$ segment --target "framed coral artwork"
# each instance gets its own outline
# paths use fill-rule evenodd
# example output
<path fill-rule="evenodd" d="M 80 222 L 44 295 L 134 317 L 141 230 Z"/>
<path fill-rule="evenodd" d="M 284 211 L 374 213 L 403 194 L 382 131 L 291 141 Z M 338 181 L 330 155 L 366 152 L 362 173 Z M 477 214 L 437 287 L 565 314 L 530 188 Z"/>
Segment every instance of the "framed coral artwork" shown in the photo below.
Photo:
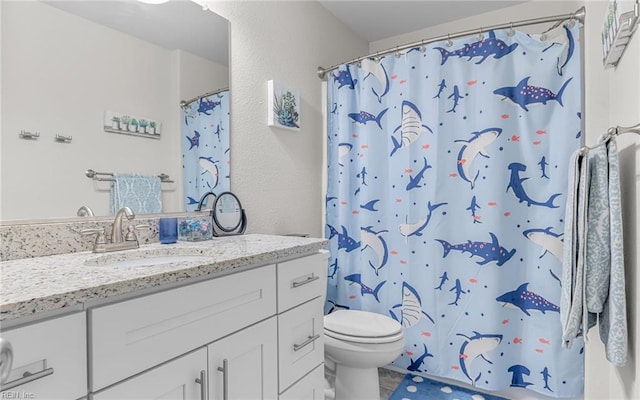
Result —
<path fill-rule="evenodd" d="M 268 126 L 298 131 L 300 128 L 300 97 L 299 90 L 287 86 L 279 82 L 272 80 L 268 80 Z"/>

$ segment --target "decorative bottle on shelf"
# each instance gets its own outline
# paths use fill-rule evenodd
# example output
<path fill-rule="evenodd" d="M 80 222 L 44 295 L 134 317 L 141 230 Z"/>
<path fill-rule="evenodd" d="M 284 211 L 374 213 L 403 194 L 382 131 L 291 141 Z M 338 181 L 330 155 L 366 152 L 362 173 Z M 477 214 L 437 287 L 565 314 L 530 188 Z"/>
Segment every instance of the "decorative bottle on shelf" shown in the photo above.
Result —
<path fill-rule="evenodd" d="M 127 129 L 128 131 L 128 126 L 131 120 L 130 116 L 126 115 L 124 115 L 120 117 L 120 130 L 126 131 Z"/>
<path fill-rule="evenodd" d="M 116 116 L 115 115 L 112 119 L 111 125 L 112 129 L 119 130 L 120 128 L 120 118 Z"/>
<path fill-rule="evenodd" d="M 138 132 L 141 133 L 146 133 L 146 129 L 148 125 L 148 121 L 147 121 L 144 119 L 140 119 L 139 121 Z"/>

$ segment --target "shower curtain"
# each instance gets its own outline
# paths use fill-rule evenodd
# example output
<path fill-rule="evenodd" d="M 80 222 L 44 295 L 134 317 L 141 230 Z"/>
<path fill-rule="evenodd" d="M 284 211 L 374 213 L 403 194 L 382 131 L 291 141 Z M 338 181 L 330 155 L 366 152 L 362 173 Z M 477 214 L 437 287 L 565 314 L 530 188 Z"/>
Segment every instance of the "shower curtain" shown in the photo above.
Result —
<path fill-rule="evenodd" d="M 393 362 L 394 366 L 416 373 L 455 379 L 485 389 L 524 388 L 555 397 L 579 396 L 583 386 L 583 344 L 580 339 L 569 349 L 562 348 L 559 309 L 561 265 L 568 165 L 571 153 L 581 145 L 581 84 L 580 25 L 568 22 L 541 37 L 511 30 L 497 30 L 456 40 L 436 43 L 378 59 L 365 59 L 359 64 L 343 65 L 331 73 L 328 84 L 328 182 L 326 198 L 326 234 L 331 252 L 326 313 L 339 309 L 363 309 L 390 316 L 402 324 L 407 339 L 403 354 Z"/>
<path fill-rule="evenodd" d="M 202 98 L 190 104 L 182 113 L 182 140 L 183 174 L 184 206 L 185 211 L 193 211 L 197 208 L 200 198 L 209 191 L 213 191 L 216 195 L 229 190 L 230 186 L 229 172 L 230 168 L 229 161 L 229 90 Z"/>

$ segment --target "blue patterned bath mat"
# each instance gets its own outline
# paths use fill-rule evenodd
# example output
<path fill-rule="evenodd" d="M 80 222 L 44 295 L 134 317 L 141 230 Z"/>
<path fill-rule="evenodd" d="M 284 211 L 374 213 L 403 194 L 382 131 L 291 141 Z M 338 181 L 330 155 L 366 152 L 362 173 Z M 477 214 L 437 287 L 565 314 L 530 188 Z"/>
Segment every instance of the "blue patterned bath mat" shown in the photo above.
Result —
<path fill-rule="evenodd" d="M 443 400 L 447 399 L 472 400 L 509 400 L 505 398 L 491 395 L 449 384 L 432 380 L 419 376 L 407 374 L 401 383 L 389 398 L 389 400 Z"/>

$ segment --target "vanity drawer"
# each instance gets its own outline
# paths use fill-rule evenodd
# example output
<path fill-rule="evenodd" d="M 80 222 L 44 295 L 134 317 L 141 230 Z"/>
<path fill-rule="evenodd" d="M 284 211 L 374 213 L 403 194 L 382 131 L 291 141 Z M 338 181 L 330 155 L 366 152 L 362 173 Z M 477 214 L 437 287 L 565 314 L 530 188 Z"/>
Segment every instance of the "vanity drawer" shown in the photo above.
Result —
<path fill-rule="evenodd" d="M 1 339 L 9 341 L 13 350 L 13 360 L 11 372 L 4 385 L 0 385 L 0 398 L 20 398 L 16 396 L 27 392 L 33 399 L 74 399 L 86 395 L 86 317 L 84 312 L 36 323 L 31 325 L 0 332 Z M 25 373 L 34 374 L 24 380 Z M 14 386 L 21 378 L 24 383 Z"/>
<path fill-rule="evenodd" d="M 323 330 L 323 300 L 321 296 L 313 300 L 301 305 L 278 316 L 278 325 L 279 335 L 278 339 L 279 357 L 279 392 L 282 392 L 306 374 L 324 361 Z"/>
<path fill-rule="evenodd" d="M 279 400 L 324 400 L 324 364 L 320 364 L 315 369 L 292 386 L 279 396 Z"/>
<path fill-rule="evenodd" d="M 95 391 L 199 347 L 275 314 L 276 307 L 275 290 L 275 264 L 134 299 L 88 310 L 90 333 L 89 337 L 90 359 L 90 390 Z"/>
<path fill-rule="evenodd" d="M 318 296 L 325 296 L 326 290 L 328 252 L 323 251 L 317 254 L 281 263 L 278 264 L 278 311 L 283 312 L 295 306 Z"/>

